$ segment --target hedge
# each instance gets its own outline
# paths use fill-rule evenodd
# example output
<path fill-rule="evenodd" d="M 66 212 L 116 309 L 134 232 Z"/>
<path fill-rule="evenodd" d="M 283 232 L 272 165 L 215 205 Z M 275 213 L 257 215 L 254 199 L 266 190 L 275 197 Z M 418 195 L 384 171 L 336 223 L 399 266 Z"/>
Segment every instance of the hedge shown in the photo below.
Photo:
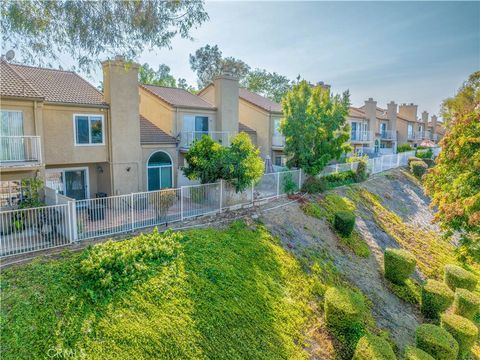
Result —
<path fill-rule="evenodd" d="M 480 296 L 466 289 L 457 288 L 455 293 L 454 306 L 454 313 L 469 319 L 473 319 L 476 314 L 480 311 Z"/>
<path fill-rule="evenodd" d="M 332 287 L 326 290 L 324 308 L 326 325 L 338 335 L 350 336 L 352 332 L 356 332 L 363 327 L 365 312 L 366 308 L 363 297 L 359 294 L 345 288 L 340 288 Z"/>
<path fill-rule="evenodd" d="M 452 303 L 454 299 L 454 294 L 447 285 L 441 282 L 429 279 L 422 288 L 421 301 L 421 310 L 424 315 L 428 318 L 434 319 L 438 319 L 441 312 L 442 312 L 449 308 Z"/>
<path fill-rule="evenodd" d="M 410 157 L 407 160 L 408 167 L 410 167 L 411 162 L 416 161 L 422 161 L 422 159 L 414 156 Z"/>
<path fill-rule="evenodd" d="M 339 211 L 335 213 L 334 218 L 334 228 L 343 236 L 349 236 L 352 232 L 354 228 L 355 222 L 355 215 L 353 212 L 349 211 Z"/>
<path fill-rule="evenodd" d="M 431 159 L 433 155 L 433 152 L 431 148 L 427 148 L 429 149 L 418 149 L 416 152 L 416 157 L 423 159 Z"/>
<path fill-rule="evenodd" d="M 426 173 L 428 169 L 428 165 L 423 161 L 413 161 L 411 162 L 410 163 L 410 169 L 411 171 L 415 176 L 416 177 L 420 179 Z"/>
<path fill-rule="evenodd" d="M 420 349 L 426 352 L 437 360 L 455 360 L 457 357 L 459 349 L 458 343 L 450 333 L 444 329 L 438 326 L 430 324 L 422 324 L 417 327 L 416 332 L 416 346 Z"/>
<path fill-rule="evenodd" d="M 434 165 L 435 167 L 435 160 L 431 159 L 423 159 L 423 162 L 426 163 L 429 168 L 433 167 Z"/>
<path fill-rule="evenodd" d="M 363 160 L 360 160 L 358 163 L 355 175 L 355 180 L 356 182 L 360 182 L 364 181 L 368 178 L 367 165 L 367 161 Z"/>
<path fill-rule="evenodd" d="M 412 275 L 415 270 L 416 264 L 416 260 L 414 256 L 409 252 L 405 250 L 401 249 L 387 248 L 384 254 L 384 258 L 385 278 L 396 284 L 402 284 Z"/>
<path fill-rule="evenodd" d="M 399 153 L 403 152 L 412 151 L 413 149 L 413 148 L 410 144 L 406 143 L 405 144 L 399 145 L 397 148 L 397 152 Z"/>
<path fill-rule="evenodd" d="M 327 184 L 325 179 L 320 177 L 311 176 L 307 178 L 302 186 L 302 192 L 311 193 L 319 193 L 324 192 L 327 188 Z"/>
<path fill-rule="evenodd" d="M 471 352 L 470 351 L 478 335 L 478 329 L 472 321 L 461 316 L 453 314 L 443 314 L 441 318 L 441 325 L 444 329 L 450 333 L 457 342 L 459 346 L 459 354 L 462 359 L 464 357 Z"/>
<path fill-rule="evenodd" d="M 352 360 L 396 360 L 396 357 L 390 344 L 384 339 L 376 336 L 370 335 L 364 335 L 359 341 L 356 347 L 354 355 Z"/>
<path fill-rule="evenodd" d="M 418 348 L 411 346 L 407 346 L 404 353 L 404 360 L 435 360 L 433 357 L 424 351 Z"/>
<path fill-rule="evenodd" d="M 474 290 L 477 284 L 477 279 L 475 275 L 468 271 L 456 265 L 446 265 L 444 271 L 444 281 L 454 292 L 456 288 L 463 288 L 472 291 Z"/>

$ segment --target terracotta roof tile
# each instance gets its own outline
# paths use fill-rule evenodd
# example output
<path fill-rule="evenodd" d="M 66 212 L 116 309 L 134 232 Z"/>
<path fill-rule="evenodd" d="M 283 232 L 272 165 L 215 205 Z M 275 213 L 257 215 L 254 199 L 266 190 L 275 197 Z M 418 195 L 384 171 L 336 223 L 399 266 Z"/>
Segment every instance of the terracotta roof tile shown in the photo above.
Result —
<path fill-rule="evenodd" d="M 140 134 L 141 144 L 148 144 L 161 143 L 176 144 L 176 139 L 165 132 L 159 128 L 147 119 L 140 115 Z"/>
<path fill-rule="evenodd" d="M 239 122 L 239 132 L 254 133 L 256 133 L 257 132 L 253 129 L 247 126 L 242 123 Z"/>
<path fill-rule="evenodd" d="M 358 108 L 352 107 L 350 107 L 349 110 L 349 116 L 359 118 L 364 118 L 365 116 L 365 115 L 364 111 Z"/>
<path fill-rule="evenodd" d="M 203 109 L 209 109 L 213 110 L 215 107 L 200 97 L 196 95 L 192 94 L 186 90 L 180 88 L 164 87 L 157 86 L 151 85 L 141 85 L 144 89 L 155 95 L 174 107 L 185 107 Z"/>
<path fill-rule="evenodd" d="M 265 97 L 258 94 L 252 92 L 244 88 L 239 88 L 239 96 L 243 99 L 267 111 L 281 113 L 282 111 L 281 104 L 275 102 Z"/>
<path fill-rule="evenodd" d="M 13 69 L 7 62 L 2 59 L 0 62 L 0 95 L 3 96 L 21 97 L 34 98 L 43 98 L 29 83 L 29 82 Z"/>

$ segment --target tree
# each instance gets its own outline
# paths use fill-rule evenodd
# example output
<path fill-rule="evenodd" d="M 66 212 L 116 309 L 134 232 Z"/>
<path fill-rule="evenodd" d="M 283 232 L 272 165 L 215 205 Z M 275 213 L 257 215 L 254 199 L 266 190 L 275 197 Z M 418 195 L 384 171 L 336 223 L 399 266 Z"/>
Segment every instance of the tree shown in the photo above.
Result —
<path fill-rule="evenodd" d="M 175 87 L 177 86 L 177 82 L 174 77 L 174 76 L 170 74 L 170 67 L 164 64 L 159 65 L 157 72 L 146 63 L 141 65 L 139 69 L 139 82 L 142 84 L 147 84 L 160 86 Z"/>
<path fill-rule="evenodd" d="M 19 51 L 24 61 L 41 65 L 52 65 L 50 61 L 58 63 L 60 54 L 67 54 L 76 60 L 80 70 L 89 71 L 99 57 L 105 58 L 120 54 L 132 60 L 145 49 L 160 48 L 170 45 L 172 38 L 179 35 L 183 38 L 190 38 L 189 32 L 209 19 L 202 1 L 180 1 L 170 2 L 159 0 L 138 1 L 134 0 L 112 1 L 103 0 L 97 1 L 72 0 L 66 1 L 29 1 L 3 0 L 1 4 L 1 24 L 3 44 Z"/>
<path fill-rule="evenodd" d="M 266 97 L 274 101 L 279 103 L 284 95 L 292 88 L 292 82 L 287 77 L 274 72 L 272 73 L 268 72 L 264 69 L 257 69 L 250 71 L 242 81 L 241 85 L 251 91 Z"/>
<path fill-rule="evenodd" d="M 436 165 L 426 175 L 424 184 L 427 193 L 432 199 L 432 205 L 438 208 L 434 218 L 442 227 L 450 232 L 458 232 L 461 236 L 461 244 L 459 252 L 464 261 L 467 257 L 473 257 L 476 261 L 480 261 L 480 104 L 480 71 L 472 74 L 459 90 L 455 97 L 444 100 L 442 107 L 442 117 L 447 120 L 447 131 L 440 143 L 441 151 L 436 161 Z"/>
<path fill-rule="evenodd" d="M 281 124 L 281 132 L 285 135 L 286 141 L 285 152 L 289 158 L 286 166 L 302 168 L 308 174 L 312 176 L 316 175 L 333 159 L 337 159 L 345 152 L 350 150 L 348 143 L 349 137 L 349 126 L 346 120 L 350 104 L 348 91 L 344 92 L 342 96 L 330 94 L 330 90 L 319 86 L 313 87 L 304 80 L 294 87 L 285 96 L 282 101 L 282 106 L 284 118 Z"/>
<path fill-rule="evenodd" d="M 201 184 L 212 183 L 222 179 L 226 181 L 235 187 L 236 192 L 240 192 L 244 190 L 254 182 L 258 181 L 262 177 L 264 165 L 257 148 L 253 145 L 249 136 L 245 133 L 241 133 L 233 138 L 229 147 L 223 146 L 215 142 L 208 136 L 203 136 L 202 139 L 195 141 L 185 156 L 188 166 L 184 167 L 183 171 L 186 177 L 192 180 L 200 179 Z"/>

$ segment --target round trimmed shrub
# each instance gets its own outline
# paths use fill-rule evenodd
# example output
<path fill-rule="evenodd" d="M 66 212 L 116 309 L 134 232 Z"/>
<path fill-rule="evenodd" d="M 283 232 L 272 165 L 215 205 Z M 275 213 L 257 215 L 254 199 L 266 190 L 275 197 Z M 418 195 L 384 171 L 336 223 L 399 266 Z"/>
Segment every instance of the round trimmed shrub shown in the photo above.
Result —
<path fill-rule="evenodd" d="M 407 346 L 405 350 L 404 356 L 404 360 L 435 360 L 433 357 L 424 351 L 418 348 L 411 346 Z"/>
<path fill-rule="evenodd" d="M 324 192 L 327 188 L 327 183 L 325 179 L 320 177 L 310 176 L 304 181 L 301 191 L 303 192 L 310 193 L 319 193 Z"/>
<path fill-rule="evenodd" d="M 416 161 L 422 161 L 422 159 L 414 156 L 410 157 L 407 160 L 408 167 L 410 168 L 410 166 L 411 162 Z"/>
<path fill-rule="evenodd" d="M 410 169 L 414 176 L 420 179 L 426 173 L 428 169 L 428 165 L 423 161 L 413 161 L 411 162 L 410 163 Z"/>
<path fill-rule="evenodd" d="M 430 355 L 437 360 L 455 360 L 457 357 L 459 349 L 458 343 L 450 333 L 444 329 L 438 326 L 430 324 L 422 324 L 417 327 L 416 332 L 416 346 Z"/>
<path fill-rule="evenodd" d="M 414 256 L 409 252 L 402 249 L 386 248 L 384 255 L 385 278 L 396 284 L 402 284 L 412 275 L 415 270 L 416 264 L 416 260 Z"/>
<path fill-rule="evenodd" d="M 355 216 L 353 212 L 349 211 L 339 211 L 335 213 L 334 218 L 334 226 L 337 231 L 343 236 L 349 236 L 352 232 L 354 228 L 355 222 Z"/>
<path fill-rule="evenodd" d="M 444 329 L 450 333 L 457 342 L 459 346 L 459 353 L 460 357 L 463 357 L 469 353 L 478 335 L 478 329 L 473 322 L 461 316 L 453 314 L 443 314 L 441 318 L 441 325 Z"/>
<path fill-rule="evenodd" d="M 363 326 L 365 310 L 365 305 L 363 297 L 359 294 L 345 288 L 340 288 L 332 287 L 326 290 L 324 308 L 326 325 L 337 334 L 348 336 L 352 331 L 356 331 L 362 328 Z"/>
<path fill-rule="evenodd" d="M 355 174 L 355 180 L 356 182 L 360 182 L 365 181 L 368 177 L 368 173 L 367 168 L 368 166 L 367 161 L 363 160 L 359 160 Z"/>
<path fill-rule="evenodd" d="M 396 357 L 390 344 L 384 339 L 376 336 L 370 335 L 364 335 L 359 341 L 356 347 L 354 355 L 352 360 L 396 360 Z"/>
<path fill-rule="evenodd" d="M 424 161 L 430 169 L 432 167 L 435 166 L 435 161 L 432 159 L 430 159 L 426 158 L 428 159 L 423 159 L 423 163 Z"/>
<path fill-rule="evenodd" d="M 469 319 L 473 319 L 476 313 L 480 311 L 480 296 L 466 289 L 457 288 L 455 293 L 454 304 L 454 313 Z"/>
<path fill-rule="evenodd" d="M 441 313 L 450 307 L 454 299 L 454 294 L 447 285 L 441 282 L 429 279 L 422 288 L 421 299 L 421 310 L 425 317 L 433 319 L 438 319 L 440 314 Z"/>
<path fill-rule="evenodd" d="M 472 291 L 474 290 L 477 284 L 477 279 L 475 275 L 468 271 L 456 265 L 446 265 L 444 271 L 444 280 L 447 285 L 454 291 L 458 288 L 463 288 Z"/>

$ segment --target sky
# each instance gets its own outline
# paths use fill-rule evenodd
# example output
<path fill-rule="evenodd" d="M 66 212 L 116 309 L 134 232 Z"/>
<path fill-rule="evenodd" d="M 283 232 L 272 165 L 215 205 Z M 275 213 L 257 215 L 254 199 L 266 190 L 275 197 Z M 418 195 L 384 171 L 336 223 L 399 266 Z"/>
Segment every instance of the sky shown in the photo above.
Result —
<path fill-rule="evenodd" d="M 253 68 L 262 68 L 282 74 L 293 79 L 298 75 L 312 82 L 323 81 L 331 85 L 334 92 L 350 91 L 352 106 L 361 106 L 370 96 L 376 100 L 378 106 L 383 107 L 392 99 L 398 104 L 412 102 L 419 105 L 419 113 L 424 110 L 438 114 L 441 102 L 444 98 L 452 96 L 469 74 L 480 69 L 480 2 L 260 2 L 207 2 L 206 7 L 210 20 L 191 32 L 194 41 L 177 38 L 172 43 L 172 48 L 144 52 L 138 60 L 155 68 L 162 63 L 169 65 L 174 76 L 186 78 L 189 83 L 196 85 L 196 78 L 189 65 L 189 54 L 207 44 L 218 45 L 224 56 L 232 56 L 243 60 Z M 100 81 L 98 72 L 96 81 Z"/>

